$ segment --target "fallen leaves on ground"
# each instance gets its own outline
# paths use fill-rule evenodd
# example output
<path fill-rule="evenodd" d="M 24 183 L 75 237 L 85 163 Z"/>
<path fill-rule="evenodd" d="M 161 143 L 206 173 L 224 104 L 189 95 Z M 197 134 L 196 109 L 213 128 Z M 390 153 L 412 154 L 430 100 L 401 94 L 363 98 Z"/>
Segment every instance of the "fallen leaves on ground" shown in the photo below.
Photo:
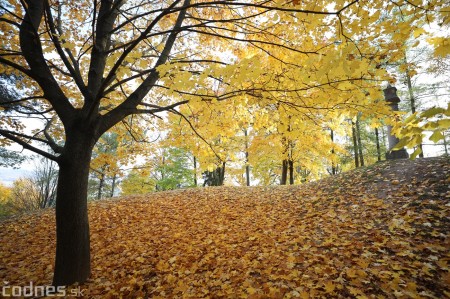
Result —
<path fill-rule="evenodd" d="M 450 172 L 449 160 L 445 158 L 384 163 L 303 186 L 201 188 L 172 191 L 91 203 L 89 209 L 91 228 L 92 278 L 82 286 L 91 298 L 292 298 L 450 298 L 449 250 Z M 51 283 L 54 248 L 54 218 L 52 209 L 41 213 L 7 220 L 0 223 L 0 279 L 16 285 L 25 285 L 32 280 L 35 285 Z"/>

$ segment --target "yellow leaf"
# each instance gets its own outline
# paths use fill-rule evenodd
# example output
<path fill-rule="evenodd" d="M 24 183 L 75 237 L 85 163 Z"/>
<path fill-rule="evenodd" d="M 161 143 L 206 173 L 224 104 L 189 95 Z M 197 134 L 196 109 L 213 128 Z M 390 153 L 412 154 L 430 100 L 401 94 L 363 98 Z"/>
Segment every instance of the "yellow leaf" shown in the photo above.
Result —
<path fill-rule="evenodd" d="M 417 28 L 419 29 L 414 30 L 413 34 L 414 38 L 416 38 L 422 34 L 427 32 L 422 28 Z"/>
<path fill-rule="evenodd" d="M 171 258 L 170 257 L 169 262 L 171 264 L 173 263 L 177 260 L 177 256 L 175 256 Z"/>
<path fill-rule="evenodd" d="M 170 274 L 168 274 L 167 277 L 167 281 L 168 283 L 172 283 L 176 281 L 177 279 L 174 275 Z"/>
<path fill-rule="evenodd" d="M 349 278 L 356 278 L 357 276 L 356 270 L 351 268 L 349 269 L 347 269 L 346 273 Z"/>
<path fill-rule="evenodd" d="M 305 299 L 309 299 L 310 297 L 308 292 L 304 290 L 303 289 L 300 293 L 300 298 Z"/>
<path fill-rule="evenodd" d="M 450 119 L 441 119 L 437 121 L 437 128 L 444 130 L 450 128 Z M 450 113 L 450 108 L 449 111 Z"/>
<path fill-rule="evenodd" d="M 415 292 L 417 287 L 416 283 L 412 282 L 408 282 L 406 285 L 406 289 L 411 292 Z"/>
<path fill-rule="evenodd" d="M 146 260 L 142 257 L 138 257 L 137 259 L 136 257 L 136 261 L 140 262 L 141 263 L 142 263 Z"/>
<path fill-rule="evenodd" d="M 252 295 L 256 293 L 257 293 L 258 290 L 252 287 L 248 287 L 246 290 L 248 294 Z"/>
<path fill-rule="evenodd" d="M 288 262 L 287 264 L 287 268 L 289 269 L 293 269 L 295 267 L 295 263 Z"/>
<path fill-rule="evenodd" d="M 435 38 L 431 38 L 427 39 L 428 43 L 429 43 L 434 46 L 434 55 L 437 57 L 444 57 L 449 54 L 450 54 L 450 38 L 444 37 L 433 37 Z"/>
<path fill-rule="evenodd" d="M 325 281 L 324 288 L 325 286 L 325 290 L 327 293 L 331 293 L 335 290 L 335 286 L 332 281 L 327 281 L 326 283 Z"/>
<path fill-rule="evenodd" d="M 439 131 L 434 131 L 434 133 L 430 136 L 430 140 L 434 142 L 434 143 L 438 143 L 439 140 L 444 139 L 444 135 Z"/>
<path fill-rule="evenodd" d="M 441 113 L 445 112 L 445 109 L 443 108 L 437 107 L 433 107 L 426 110 L 420 114 L 420 117 L 425 118 L 429 118 Z"/>
<path fill-rule="evenodd" d="M 422 154 L 422 150 L 419 146 L 411 155 L 410 157 L 411 159 L 415 159 L 421 152 Z"/>
<path fill-rule="evenodd" d="M 364 269 L 368 268 L 370 263 L 368 261 L 364 260 L 358 260 L 357 263 L 362 269 Z"/>

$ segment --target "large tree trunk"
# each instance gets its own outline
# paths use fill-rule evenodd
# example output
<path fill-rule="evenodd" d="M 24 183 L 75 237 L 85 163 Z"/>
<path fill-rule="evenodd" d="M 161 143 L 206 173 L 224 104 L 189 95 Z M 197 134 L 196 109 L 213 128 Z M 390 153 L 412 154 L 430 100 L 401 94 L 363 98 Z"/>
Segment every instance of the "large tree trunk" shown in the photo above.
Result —
<path fill-rule="evenodd" d="M 57 189 L 56 206 L 56 227 L 57 235 L 56 256 L 53 283 L 56 286 L 68 285 L 78 282 L 82 283 L 90 276 L 90 249 L 89 226 L 87 208 L 87 191 L 89 171 L 89 166 L 93 148 L 95 141 L 84 134 L 80 133 L 67 139 L 64 153 L 60 156 L 59 167 L 59 176 Z"/>

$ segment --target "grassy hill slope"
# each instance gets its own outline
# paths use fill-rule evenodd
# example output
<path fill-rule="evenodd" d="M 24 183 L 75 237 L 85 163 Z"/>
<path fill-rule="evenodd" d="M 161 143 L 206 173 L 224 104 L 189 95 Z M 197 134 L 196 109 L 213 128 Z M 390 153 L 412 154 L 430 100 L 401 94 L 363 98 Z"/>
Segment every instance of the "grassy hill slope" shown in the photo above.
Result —
<path fill-rule="evenodd" d="M 446 158 L 427 159 L 385 162 L 313 183 L 300 186 L 197 188 L 93 202 L 89 206 L 91 228 L 92 276 L 89 282 L 81 286 L 85 295 L 94 298 L 175 298 L 406 298 L 450 298 L 449 250 L 450 246 L 450 161 Z M 42 212 L 0 222 L 0 281 L 6 281 L 11 285 L 45 285 L 51 282 L 55 242 L 54 216 L 52 209 Z"/>

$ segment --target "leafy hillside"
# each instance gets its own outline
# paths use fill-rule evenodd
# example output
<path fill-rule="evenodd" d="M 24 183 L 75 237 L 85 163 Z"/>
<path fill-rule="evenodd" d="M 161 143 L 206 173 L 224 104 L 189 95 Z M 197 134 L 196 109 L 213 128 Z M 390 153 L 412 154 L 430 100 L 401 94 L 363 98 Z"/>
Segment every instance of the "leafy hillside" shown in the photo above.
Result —
<path fill-rule="evenodd" d="M 174 298 L 380 298 L 439 298 L 450 297 L 449 251 L 450 211 L 450 162 L 446 157 L 419 160 L 386 162 L 314 183 L 301 186 L 197 188 L 94 202 L 89 207 L 91 225 L 92 275 L 90 281 L 80 287 L 92 298 Z M 47 284 L 51 283 L 55 232 L 53 210 L 48 210 L 41 213 L 0 222 L 0 280 L 7 281 L 10 285 Z"/>

